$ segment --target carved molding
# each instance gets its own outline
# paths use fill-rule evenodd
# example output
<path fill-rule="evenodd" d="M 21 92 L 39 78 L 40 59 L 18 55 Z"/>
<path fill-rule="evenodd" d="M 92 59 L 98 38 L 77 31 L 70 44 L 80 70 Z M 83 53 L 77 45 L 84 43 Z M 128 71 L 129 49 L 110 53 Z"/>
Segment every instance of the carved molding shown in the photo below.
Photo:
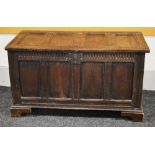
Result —
<path fill-rule="evenodd" d="M 80 64 L 80 62 L 115 62 L 134 62 L 135 60 L 135 54 L 133 53 L 95 53 L 78 53 L 72 52 L 74 53 L 55 52 L 35 52 L 31 51 L 33 52 L 24 52 L 26 53 L 20 52 L 18 55 L 18 60 L 29 60 L 36 61 L 34 60 L 45 61 L 70 61 L 74 64 Z"/>
<path fill-rule="evenodd" d="M 92 53 L 88 54 L 84 54 L 83 57 L 83 61 L 91 61 L 106 62 L 134 62 L 135 60 L 135 54 L 133 53 Z"/>
<path fill-rule="evenodd" d="M 59 52 L 52 52 L 54 53 L 46 52 L 34 52 L 36 51 L 32 52 L 34 51 L 27 53 L 29 52 L 22 53 L 24 52 L 22 52 L 18 54 L 18 60 L 24 60 L 22 61 L 26 60 L 30 60 L 29 61 L 31 60 L 34 61 L 32 60 L 36 61 L 34 60 L 43 61 L 71 61 L 71 57 L 69 57 L 67 53 Z"/>

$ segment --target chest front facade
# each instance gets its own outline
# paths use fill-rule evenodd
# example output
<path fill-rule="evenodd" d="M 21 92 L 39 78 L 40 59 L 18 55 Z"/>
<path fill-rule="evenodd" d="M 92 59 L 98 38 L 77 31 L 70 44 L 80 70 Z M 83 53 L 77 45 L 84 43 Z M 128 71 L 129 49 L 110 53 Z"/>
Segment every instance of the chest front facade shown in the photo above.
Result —
<path fill-rule="evenodd" d="M 126 108 L 131 108 L 135 107 L 140 108 L 140 100 L 137 95 L 138 93 L 140 98 L 140 87 L 139 85 L 142 81 L 143 69 L 142 71 L 144 60 L 144 54 L 124 53 L 81 53 L 49 52 L 28 52 L 30 53 L 19 52 L 9 53 L 9 55 L 11 64 L 10 64 L 12 76 L 13 91 L 15 104 L 19 104 L 26 105 L 24 104 L 39 105 L 56 105 L 62 106 L 66 105 L 75 107 L 78 105 L 96 109 L 98 107 L 93 105 L 98 105 L 104 108 L 119 108 L 120 106 Z"/>

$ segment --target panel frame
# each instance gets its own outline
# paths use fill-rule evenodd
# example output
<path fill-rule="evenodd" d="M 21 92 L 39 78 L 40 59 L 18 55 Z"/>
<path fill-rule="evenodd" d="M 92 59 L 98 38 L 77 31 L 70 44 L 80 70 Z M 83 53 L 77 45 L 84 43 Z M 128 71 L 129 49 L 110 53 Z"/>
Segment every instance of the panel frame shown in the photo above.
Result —
<path fill-rule="evenodd" d="M 132 100 L 132 104 L 135 108 L 142 109 L 142 102 L 141 104 L 142 94 L 143 83 L 144 69 L 145 57 L 145 53 L 136 53 L 135 58 L 134 76 L 133 89 L 134 87 L 133 91 Z"/>
<path fill-rule="evenodd" d="M 43 104 L 55 105 L 55 101 L 49 103 L 45 95 L 44 94 L 45 98 L 39 97 L 22 97 L 21 94 L 19 76 L 19 69 L 18 62 L 21 60 L 30 61 L 28 60 L 35 61 L 40 61 L 45 68 L 47 68 L 46 66 L 48 61 L 54 61 L 71 62 L 72 74 L 72 85 L 76 79 L 77 75 L 79 74 L 81 63 L 86 62 L 95 62 L 110 63 L 115 62 L 114 59 L 117 62 L 120 62 L 118 57 L 117 59 L 112 55 L 110 59 L 107 59 L 104 52 L 102 59 L 95 61 L 95 58 L 91 57 L 89 59 L 82 55 L 78 58 L 75 61 L 77 63 L 74 63 L 74 59 L 69 55 L 65 55 L 68 57 L 63 57 L 59 59 L 56 60 L 55 57 L 51 57 L 51 53 L 47 52 L 42 53 L 39 57 L 39 52 L 31 51 L 33 52 L 29 53 L 23 51 L 17 52 L 18 51 L 10 52 L 8 50 L 9 65 L 10 77 L 11 81 L 11 85 L 13 100 L 14 104 L 17 105 L 23 104 L 30 105 L 39 105 Z M 68 103 L 74 105 L 81 105 L 83 103 L 88 103 L 95 106 L 94 104 L 103 106 L 114 105 L 122 108 L 127 106 L 133 108 L 141 109 L 141 98 L 143 78 L 139 77 L 143 77 L 144 67 L 144 63 L 145 53 L 141 52 L 143 53 L 137 54 L 135 51 L 134 56 L 135 57 L 130 58 L 126 58 L 120 57 L 121 62 L 130 62 L 134 63 L 134 72 L 133 87 L 134 89 L 132 93 L 132 100 L 113 100 L 109 99 L 99 100 L 96 103 L 92 100 L 80 100 L 74 97 L 75 93 L 75 90 L 80 87 L 77 85 L 72 88 L 74 94 L 72 100 L 60 101 L 62 100 L 58 99 L 57 105 L 62 104 L 67 105 Z M 45 87 L 45 93 L 47 88 L 47 84 L 41 87 Z M 98 54 L 96 53 L 91 53 L 92 56 Z M 46 70 L 42 69 L 45 71 L 47 77 L 47 75 Z M 126 54 L 130 55 L 130 52 Z M 78 73 L 74 73 L 77 71 Z M 70 54 L 72 54 L 71 51 Z M 113 53 L 108 53 L 111 54 Z"/>
<path fill-rule="evenodd" d="M 21 104 L 21 94 L 20 85 L 19 76 L 18 61 L 18 53 L 17 55 L 16 51 L 12 52 L 8 51 L 9 67 L 10 81 L 11 85 L 11 89 L 13 101 L 13 104 L 16 105 Z"/>
<path fill-rule="evenodd" d="M 40 97 L 23 97 L 21 94 L 21 89 L 19 89 L 19 93 L 18 94 L 20 98 L 20 102 L 17 102 L 17 104 L 35 105 L 38 104 L 47 104 L 45 103 L 51 104 L 51 102 L 56 103 L 64 103 L 68 102 L 73 103 L 73 97 L 71 98 L 62 99 L 58 98 L 50 98 L 48 95 L 48 91 L 49 87 L 48 83 L 49 79 L 48 80 L 49 63 L 60 62 L 65 62 L 70 63 L 71 67 L 71 71 L 72 73 L 72 69 L 71 58 L 69 54 L 61 52 L 59 56 L 59 52 L 56 51 L 51 53 L 49 52 L 38 52 L 32 51 L 28 53 L 23 51 L 18 51 L 14 53 L 11 53 L 13 56 L 17 54 L 15 62 L 16 61 L 18 65 L 17 70 L 18 73 L 15 74 L 19 74 L 19 62 L 23 61 L 28 62 L 39 62 L 40 64 L 40 73 L 41 71 L 40 78 L 40 85 L 41 93 Z M 66 54 L 66 57 L 63 56 Z M 20 85 L 20 82 L 17 84 Z M 16 90 L 15 91 L 16 93 Z"/>
<path fill-rule="evenodd" d="M 133 97 L 130 99 L 132 100 L 125 99 L 127 100 L 121 99 L 123 100 L 110 99 L 111 93 L 111 87 L 112 69 L 112 63 L 119 62 L 129 63 L 133 63 L 133 69 L 135 73 L 135 71 L 136 53 L 115 53 L 115 51 L 111 53 L 91 53 L 90 55 L 87 53 L 82 54 L 84 55 L 80 63 L 80 68 L 81 66 L 81 64 L 85 62 L 87 63 L 91 62 L 92 63 L 103 63 L 105 64 L 104 71 L 105 78 L 104 79 L 104 86 L 103 90 L 104 94 L 104 99 L 79 99 L 79 104 L 82 103 L 86 103 L 86 102 L 92 105 L 95 104 L 99 104 L 103 106 L 108 106 L 108 104 L 112 104 L 116 106 L 117 108 L 117 104 L 123 108 L 124 107 L 128 105 L 129 107 L 134 108 L 135 106 L 133 102 Z M 133 74 L 133 84 L 134 82 L 135 74 Z M 133 96 L 134 93 L 132 89 L 132 96 Z M 97 57 L 99 58 L 97 60 L 95 57 Z M 102 57 L 98 57 L 98 56 L 99 55 Z"/>

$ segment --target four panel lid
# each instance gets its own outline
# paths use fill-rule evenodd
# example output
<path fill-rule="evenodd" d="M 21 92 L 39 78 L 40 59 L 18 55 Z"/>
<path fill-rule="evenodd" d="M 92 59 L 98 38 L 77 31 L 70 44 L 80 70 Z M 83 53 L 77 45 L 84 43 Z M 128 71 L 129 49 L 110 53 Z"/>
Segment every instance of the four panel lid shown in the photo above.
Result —
<path fill-rule="evenodd" d="M 20 50 L 25 50 L 29 51 L 33 50 L 42 51 L 57 51 L 61 50 L 66 51 L 75 51 L 90 52 L 95 51 L 100 52 L 117 51 L 122 52 L 120 51 L 133 52 L 149 52 L 149 49 L 147 45 L 141 32 L 75 32 L 45 31 L 22 31 L 6 46 L 6 50 L 13 50 L 11 51 Z"/>

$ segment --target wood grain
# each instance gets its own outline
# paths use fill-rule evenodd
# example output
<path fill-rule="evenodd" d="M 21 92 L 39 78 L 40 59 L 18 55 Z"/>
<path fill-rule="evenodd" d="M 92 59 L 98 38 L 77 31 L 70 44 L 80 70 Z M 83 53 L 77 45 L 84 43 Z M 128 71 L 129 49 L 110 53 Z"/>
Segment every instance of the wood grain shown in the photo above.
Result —
<path fill-rule="evenodd" d="M 111 84 L 112 82 L 111 89 L 111 98 L 116 99 L 131 99 L 132 97 L 132 93 L 133 73 L 134 67 L 133 65 L 135 64 L 131 63 L 113 63 L 112 66 L 112 75 Z"/>
<path fill-rule="evenodd" d="M 10 43 L 7 45 L 6 50 L 25 50 L 30 51 L 28 50 L 45 51 L 52 51 L 58 50 L 58 51 L 62 50 L 67 52 L 69 51 L 94 52 L 92 51 L 96 50 L 99 52 L 106 52 L 111 51 L 115 52 L 117 51 L 122 52 L 124 51 L 129 52 L 127 51 L 134 52 L 149 52 L 149 49 L 147 45 L 141 32 L 123 32 L 125 33 L 119 32 L 56 32 L 48 31 L 50 32 L 44 31 L 46 32 L 40 31 L 22 31 L 22 32 L 18 34 L 16 38 Z"/>

